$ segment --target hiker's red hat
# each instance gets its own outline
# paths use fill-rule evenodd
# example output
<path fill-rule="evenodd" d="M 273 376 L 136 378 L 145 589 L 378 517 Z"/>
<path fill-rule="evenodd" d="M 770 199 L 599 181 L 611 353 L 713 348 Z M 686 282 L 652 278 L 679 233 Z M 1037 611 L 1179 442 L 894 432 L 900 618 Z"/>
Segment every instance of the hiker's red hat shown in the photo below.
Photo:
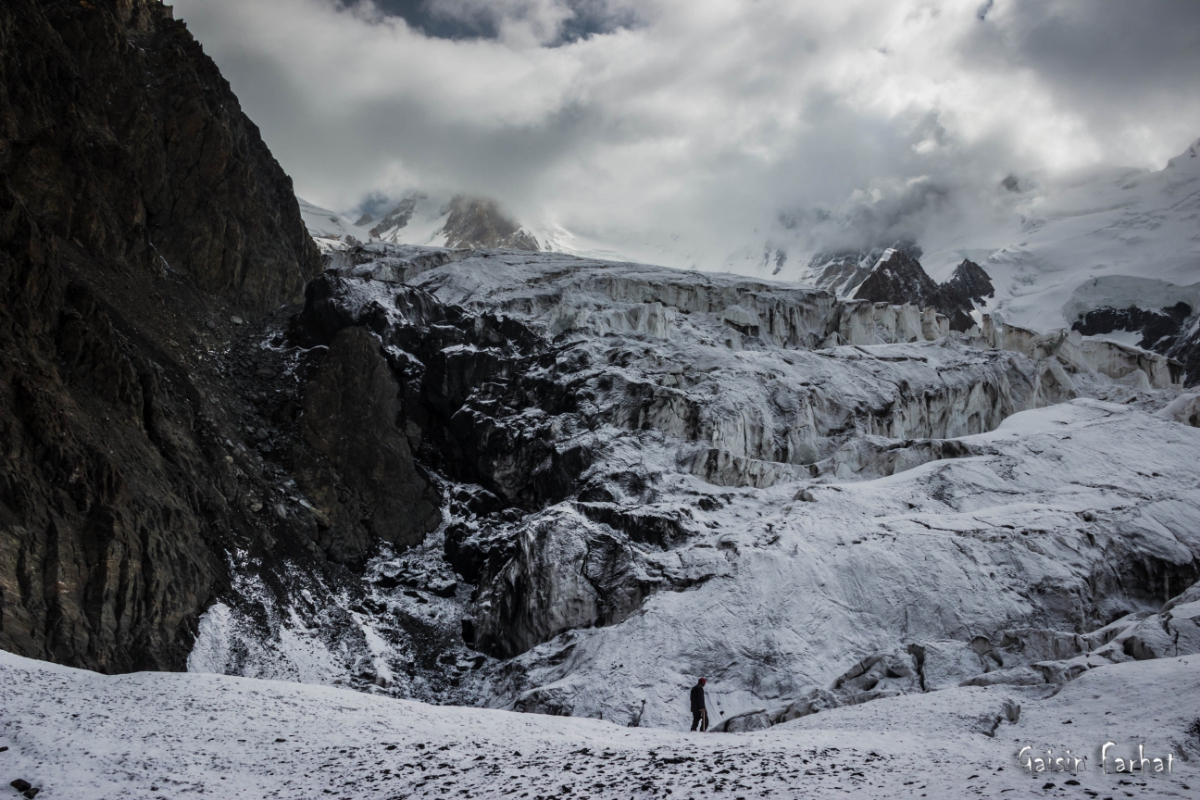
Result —
<path fill-rule="evenodd" d="M 706 679 L 702 677 L 700 678 L 699 679 L 699 683 L 702 684 L 706 684 Z"/>

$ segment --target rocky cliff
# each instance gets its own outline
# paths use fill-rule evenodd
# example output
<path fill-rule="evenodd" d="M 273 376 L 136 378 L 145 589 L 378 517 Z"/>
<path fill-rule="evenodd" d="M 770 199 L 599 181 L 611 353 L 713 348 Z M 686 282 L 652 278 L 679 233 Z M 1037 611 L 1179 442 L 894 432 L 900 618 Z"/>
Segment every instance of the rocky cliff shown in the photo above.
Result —
<path fill-rule="evenodd" d="M 433 198 L 418 191 L 405 197 L 368 230 L 360 228 L 359 240 L 379 240 L 392 244 L 442 245 L 451 248 L 512 249 L 538 252 L 541 248 L 536 238 L 493 199 L 478 196 L 456 195 L 448 200 Z M 312 230 L 315 237 L 330 238 L 322 230 Z"/>
<path fill-rule="evenodd" d="M 916 258 L 900 250 L 890 249 L 885 251 L 852 295 L 854 299 L 893 304 L 911 304 L 921 308 L 933 308 L 947 317 L 952 330 L 963 332 L 969 330 L 974 323 L 970 315 L 971 310 L 987 304 L 985 298 L 995 293 L 988 274 L 977 264 L 966 259 L 957 267 L 949 280 L 940 285 L 931 279 Z"/>
<path fill-rule="evenodd" d="M 290 538 L 294 525 L 251 512 L 271 482 L 261 463 L 236 445 L 245 435 L 230 413 L 242 399 L 228 360 L 229 341 L 239 322 L 300 296 L 306 281 L 320 269 L 317 251 L 305 232 L 288 180 L 217 70 L 183 26 L 157 0 L 12 0 L 0 6 L 0 451 L 0 647 L 18 653 L 107 671 L 181 667 L 190 648 L 197 614 L 227 582 L 227 551 L 260 550 L 275 537 Z"/>
<path fill-rule="evenodd" d="M 821 251 L 814 254 L 808 262 L 806 279 L 819 288 L 829 291 L 840 297 L 848 297 L 864 281 L 887 250 L 895 250 L 912 259 L 919 260 L 924 252 L 913 240 L 900 240 L 892 243 L 890 247 L 885 245 L 861 249 L 850 249 Z M 773 270 L 774 275 L 780 274 L 786 265 L 786 261 Z"/>

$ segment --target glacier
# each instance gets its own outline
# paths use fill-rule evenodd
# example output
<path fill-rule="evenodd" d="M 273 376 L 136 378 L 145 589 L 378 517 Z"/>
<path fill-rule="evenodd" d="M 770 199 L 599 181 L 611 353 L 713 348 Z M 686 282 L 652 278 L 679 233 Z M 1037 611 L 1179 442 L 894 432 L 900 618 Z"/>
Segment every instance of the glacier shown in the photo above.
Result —
<path fill-rule="evenodd" d="M 970 683 L 1054 690 L 1086 669 L 1168 652 L 1123 644 L 1199 576 L 1200 432 L 1188 424 L 1190 401 L 1165 358 L 1066 333 L 1038 334 L 993 321 L 962 335 L 949 331 L 945 317 L 909 306 L 849 301 L 803 285 L 515 251 L 456 251 L 374 243 L 346 249 L 310 287 L 306 308 L 290 323 L 296 349 L 318 351 L 351 328 L 368 329 L 396 374 L 405 414 L 420 421 L 410 436 L 444 499 L 442 526 L 408 552 L 379 551 L 366 566 L 364 597 L 317 586 L 304 589 L 316 601 L 278 607 L 267 630 L 222 605 L 196 642 L 196 669 L 348 685 L 373 693 L 664 727 L 679 725 L 678 703 L 696 674 L 711 680 L 714 724 L 733 730 L 779 724 L 800 715 Z M 250 639 L 240 650 L 221 638 Z"/>

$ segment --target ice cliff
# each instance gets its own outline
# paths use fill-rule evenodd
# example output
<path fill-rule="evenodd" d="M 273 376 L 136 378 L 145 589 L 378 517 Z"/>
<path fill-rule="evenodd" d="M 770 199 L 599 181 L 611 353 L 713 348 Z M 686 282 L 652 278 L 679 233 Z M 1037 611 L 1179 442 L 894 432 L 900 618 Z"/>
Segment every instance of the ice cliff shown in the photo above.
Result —
<path fill-rule="evenodd" d="M 1066 681 L 1088 657 L 1118 662 L 1151 652 L 1112 646 L 1108 633 L 1145 619 L 1200 575 L 1196 452 L 1200 436 L 1181 416 L 1154 415 L 1180 395 L 1178 368 L 1160 356 L 1059 332 L 1038 335 L 990 319 L 960 334 L 935 310 L 853 300 L 799 285 L 513 251 L 451 251 L 375 244 L 342 251 L 309 287 L 304 310 L 290 321 L 287 346 L 311 386 L 353 339 L 370 342 L 391 373 L 397 419 L 418 470 L 443 499 L 440 523 L 411 550 L 365 548 L 367 594 L 318 609 L 274 604 L 275 627 L 256 628 L 232 602 L 204 621 L 193 668 L 258 675 L 293 674 L 317 651 L 322 665 L 308 679 L 345 681 L 372 691 L 659 726 L 675 720 L 679 697 L 697 674 L 711 678 L 720 722 L 732 730 L 765 725 L 824 708 L 978 681 L 1027 685 Z M 335 481 L 324 495 L 301 483 L 323 536 L 334 540 L 343 505 Z M 328 452 L 330 474 L 353 474 L 356 454 Z M 239 637 L 253 641 L 240 655 L 228 642 Z M 284 643 L 302 629 L 303 649 Z"/>

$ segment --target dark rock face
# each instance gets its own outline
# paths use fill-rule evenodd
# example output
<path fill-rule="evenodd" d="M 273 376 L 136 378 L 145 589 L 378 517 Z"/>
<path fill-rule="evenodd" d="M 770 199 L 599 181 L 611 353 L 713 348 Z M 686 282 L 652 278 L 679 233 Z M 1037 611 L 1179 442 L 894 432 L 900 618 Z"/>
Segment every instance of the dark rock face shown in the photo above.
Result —
<path fill-rule="evenodd" d="M 1072 324 L 1072 329 L 1087 335 L 1100 335 L 1120 331 L 1138 332 L 1143 334 L 1138 346 L 1178 360 L 1184 365 L 1185 385 L 1191 387 L 1200 383 L 1200 317 L 1193 316 L 1195 310 L 1186 303 L 1180 302 L 1173 306 L 1155 310 L 1131 306 L 1125 309 L 1103 308 L 1092 310 Z"/>
<path fill-rule="evenodd" d="M 280 169 L 219 72 L 180 22 L 170 19 L 169 10 L 154 0 L 125 0 L 93 4 L 15 0 L 5 5 L 0 21 L 0 109 L 0 166 L 14 193 L 45 230 L 108 259 L 147 270 L 175 269 L 191 276 L 200 288 L 219 293 L 248 310 L 271 308 L 283 298 L 298 298 L 308 277 L 320 269 L 318 252 L 304 232 L 290 180 Z"/>
<path fill-rule="evenodd" d="M 483 486 L 504 505 L 533 510 L 563 499 L 575 490 L 579 476 L 591 460 L 587 445 L 566 431 L 551 432 L 552 416 L 570 409 L 575 400 L 563 385 L 535 375 L 556 362 L 545 341 L 513 319 L 466 312 L 463 308 L 445 305 L 423 290 L 393 283 L 388 309 L 379 296 L 356 300 L 356 293 L 368 283 L 329 270 L 309 284 L 305 308 L 293 323 L 292 336 L 305 345 L 324 345 L 334 341 L 343 329 L 356 326 L 369 329 L 381 338 L 389 366 L 402 388 L 401 400 L 411 441 L 421 442 L 419 456 L 431 467 L 458 480 Z M 541 412 L 530 415 L 519 413 L 526 409 Z"/>
<path fill-rule="evenodd" d="M 854 299 L 858 299 L 896 304 L 910 303 L 922 308 L 935 308 L 949 318 L 951 330 L 966 331 L 974 324 L 969 312 L 977 306 L 986 305 L 985 297 L 994 297 L 994 288 L 987 273 L 977 264 L 968 260 L 962 262 L 946 283 L 939 285 L 930 278 L 916 258 L 899 250 L 890 250 L 884 254 L 854 294 Z"/>
<path fill-rule="evenodd" d="M 995 291 L 989 275 L 975 262 L 965 259 L 962 263 L 957 267 L 949 280 L 940 286 L 940 299 L 944 307 L 949 308 L 969 309 L 975 306 L 986 306 L 986 298 L 994 297 Z"/>
<path fill-rule="evenodd" d="M 571 514 L 551 513 L 523 525 L 513 539 L 510 558 L 493 571 L 485 570 L 481 577 L 477 615 L 473 622 L 474 645 L 479 651 L 505 658 L 514 656 L 571 628 L 618 623 L 638 607 L 662 580 L 633 568 L 639 557 L 624 538 L 601 530 L 594 530 Z"/>
<path fill-rule="evenodd" d="M 814 282 L 818 287 L 834 293 L 839 297 L 845 297 L 868 277 L 872 269 L 888 249 L 893 249 L 917 261 L 923 254 L 922 249 L 912 240 L 902 240 L 893 243 L 890 247 L 879 246 L 866 249 L 834 250 L 818 252 L 810 260 L 809 265 L 814 274 Z"/>
<path fill-rule="evenodd" d="M 292 338 L 304 347 L 328 348 L 305 392 L 304 433 L 308 445 L 342 467 L 297 476 L 328 522 L 329 531 L 353 530 L 353 516 L 361 513 L 351 498 L 361 496 L 379 515 L 383 497 L 371 497 L 371 487 L 391 477 L 414 472 L 392 420 L 403 416 L 406 436 L 422 461 L 446 480 L 462 482 L 448 492 L 450 513 L 460 519 L 445 530 L 444 556 L 453 570 L 476 589 L 476 603 L 467 627 L 472 648 L 499 657 L 512 657 L 570 628 L 618 623 L 662 586 L 683 589 L 716 575 L 714 564 L 682 565 L 665 554 L 695 535 L 696 521 L 679 508 L 629 508 L 613 503 L 611 493 L 584 492 L 587 501 L 561 505 L 581 490 L 581 477 L 593 463 L 595 417 L 586 420 L 575 407 L 597 377 L 584 354 L 560 347 L 516 321 L 447 304 L 413 286 L 350 276 L 358 266 L 327 270 L 310 284 L 305 307 L 292 324 Z M 396 514 L 409 513 L 413 542 L 438 524 L 434 508 L 423 528 L 413 512 L 421 503 L 416 479 L 397 480 L 411 495 L 393 506 Z M 360 532 L 320 543 L 336 560 L 351 561 L 363 554 L 372 538 Z M 410 585 L 399 573 L 380 577 L 378 585 Z M 394 438 L 385 457 L 371 437 Z M 411 540 L 389 538 L 370 521 L 373 536 L 404 545 Z M 644 552 L 648 544 L 667 559 L 661 564 Z M 345 469 L 360 470 L 353 489 Z M 386 468 L 366 469 L 366 464 L 386 464 Z M 341 468 L 341 483 L 331 475 Z"/>
<path fill-rule="evenodd" d="M 402 549 L 422 541 L 426 533 L 440 525 L 439 500 L 415 468 L 408 438 L 395 425 L 402 417 L 399 399 L 400 389 L 379 349 L 378 339 L 363 328 L 349 327 L 337 334 L 305 392 L 302 435 L 323 459 L 300 457 L 297 477 L 307 496 L 316 504 L 323 525 L 319 543 L 336 562 L 361 563 L 374 537 Z M 354 524 L 366 515 L 365 525 Z M 355 502 L 354 497 L 362 497 L 365 502 Z"/>
<path fill-rule="evenodd" d="M 895 304 L 910 303 L 923 308 L 937 305 L 938 285 L 929 277 L 916 259 L 898 250 L 886 251 L 855 293 L 854 298 Z"/>
<path fill-rule="evenodd" d="M 148 0 L 93 2 L 13 0 L 0 6 L 0 342 L 0 647 L 21 654 L 104 671 L 181 668 L 190 648 L 195 617 L 227 581 L 225 551 L 235 546 L 257 552 L 303 526 L 252 512 L 247 498 L 265 496 L 268 480 L 231 424 L 226 409 L 237 401 L 223 381 L 220 352 L 232 310 L 268 308 L 295 297 L 320 264 L 299 216 L 289 183 L 210 60 L 162 4 Z"/>
<path fill-rule="evenodd" d="M 449 215 L 444 229 L 447 236 L 447 246 L 454 248 L 499 248 L 535 251 L 540 249 L 534 237 L 521 230 L 519 224 L 502 211 L 494 201 L 488 199 L 457 196 L 449 204 Z"/>

